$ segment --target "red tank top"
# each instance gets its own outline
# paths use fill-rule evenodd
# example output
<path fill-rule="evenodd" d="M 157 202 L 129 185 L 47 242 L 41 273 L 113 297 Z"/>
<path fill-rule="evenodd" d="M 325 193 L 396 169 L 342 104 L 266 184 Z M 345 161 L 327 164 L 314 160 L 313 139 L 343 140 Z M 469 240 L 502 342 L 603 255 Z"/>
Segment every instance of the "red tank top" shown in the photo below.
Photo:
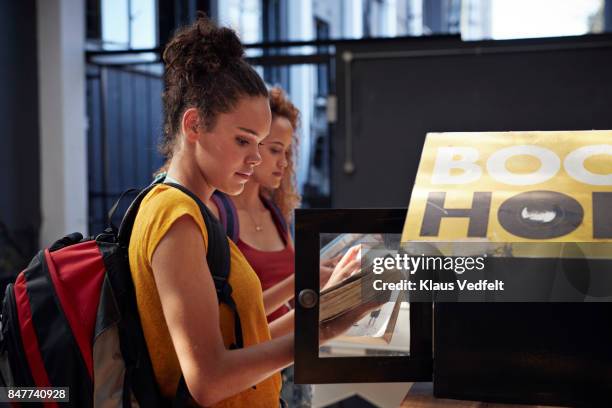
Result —
<path fill-rule="evenodd" d="M 270 288 L 294 273 L 294 250 L 292 246 L 287 244 L 286 233 L 279 231 L 285 243 L 285 248 L 279 251 L 263 251 L 256 249 L 239 239 L 237 245 L 258 276 L 260 280 L 263 290 Z M 267 316 L 268 322 L 272 322 L 290 310 L 285 304 Z"/>
<path fill-rule="evenodd" d="M 254 248 L 239 238 L 239 225 L 237 212 L 231 200 L 226 196 L 225 207 L 220 200 L 224 198 L 221 194 L 216 192 L 217 196 L 215 200 L 213 200 L 219 209 L 222 222 L 228 230 L 228 235 L 235 240 L 238 247 L 241 251 L 258 276 L 264 291 L 295 273 L 294 260 L 294 248 L 289 244 L 288 237 L 288 231 L 284 219 L 280 219 L 282 216 L 274 204 L 264 197 L 260 198 L 272 216 L 274 223 L 279 234 L 285 245 L 284 249 L 277 251 L 264 251 Z M 285 304 L 267 316 L 268 322 L 275 320 L 289 311 L 289 307 L 288 308 Z M 233 225 L 228 227 L 227 222 L 228 214 L 225 213 L 226 209 L 232 213 L 230 215 L 233 220 Z"/>

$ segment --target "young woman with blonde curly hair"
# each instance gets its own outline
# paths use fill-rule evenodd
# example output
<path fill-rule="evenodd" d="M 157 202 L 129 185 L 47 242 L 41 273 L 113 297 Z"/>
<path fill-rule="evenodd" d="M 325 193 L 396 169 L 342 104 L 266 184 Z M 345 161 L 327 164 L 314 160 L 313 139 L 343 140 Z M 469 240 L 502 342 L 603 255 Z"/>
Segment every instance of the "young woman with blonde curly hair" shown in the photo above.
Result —
<path fill-rule="evenodd" d="M 270 322 L 290 311 L 287 302 L 294 297 L 294 249 L 288 226 L 293 218 L 293 210 L 300 204 L 300 197 L 296 188 L 295 165 L 298 140 L 296 134 L 299 121 L 299 111 L 280 87 L 272 87 L 269 92 L 270 106 L 272 117 L 270 133 L 262 143 L 260 149 L 262 161 L 254 170 L 253 176 L 246 184 L 241 194 L 233 196 L 225 196 L 220 192 L 216 192 L 213 199 L 228 230 L 228 234 L 236 243 L 259 277 L 264 291 L 264 306 Z M 333 262 L 321 266 L 321 285 L 325 284 L 330 277 L 334 264 Z M 229 216 L 233 221 L 229 227 L 226 220 Z"/>

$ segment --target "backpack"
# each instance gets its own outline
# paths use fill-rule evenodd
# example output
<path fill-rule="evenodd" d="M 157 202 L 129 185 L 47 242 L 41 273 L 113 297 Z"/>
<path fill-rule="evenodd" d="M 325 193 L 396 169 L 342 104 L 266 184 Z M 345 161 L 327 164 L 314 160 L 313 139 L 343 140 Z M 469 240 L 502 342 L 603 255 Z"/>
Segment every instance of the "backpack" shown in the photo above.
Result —
<path fill-rule="evenodd" d="M 235 243 L 237 243 L 239 238 L 239 223 L 236 208 L 232 200 L 225 194 L 217 190 L 212 194 L 212 200 L 218 209 L 219 213 L 219 220 L 225 229 L 228 237 Z M 284 217 L 276 204 L 271 200 L 261 195 L 260 197 L 263 203 L 270 212 L 277 229 L 283 232 L 281 237 L 286 243 L 288 239 L 288 227 Z"/>
<path fill-rule="evenodd" d="M 128 250 L 133 225 L 142 199 L 159 181 L 141 191 L 131 203 L 118 229 L 110 222 L 122 195 L 109 213 L 109 228 L 94 238 L 84 239 L 80 233 L 74 233 L 61 238 L 50 247 L 39 252 L 19 275 L 14 283 L 7 286 L 2 306 L 0 350 L 0 385 L 12 387 L 69 387 L 69 406 L 80 407 L 96 406 L 131 407 L 135 404 L 145 407 L 184 406 L 190 397 L 184 379 L 181 377 L 176 396 L 170 401 L 163 398 L 156 383 L 137 309 L 135 293 L 129 267 Z M 202 202 L 182 185 L 167 183 L 194 199 L 201 210 L 209 236 L 207 259 L 215 284 L 219 302 L 225 303 L 234 311 L 236 343 L 232 347 L 242 347 L 242 330 L 229 283 L 229 245 L 222 227 Z"/>

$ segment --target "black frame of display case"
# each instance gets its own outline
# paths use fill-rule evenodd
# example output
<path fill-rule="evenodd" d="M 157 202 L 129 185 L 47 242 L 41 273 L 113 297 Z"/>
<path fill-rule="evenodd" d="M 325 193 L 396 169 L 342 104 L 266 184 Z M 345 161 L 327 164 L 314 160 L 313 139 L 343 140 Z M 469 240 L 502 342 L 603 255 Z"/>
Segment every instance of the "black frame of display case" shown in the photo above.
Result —
<path fill-rule="evenodd" d="M 295 326 L 295 383 L 344 383 L 367 382 L 405 382 L 432 381 L 433 365 L 433 317 L 432 302 L 410 303 L 410 356 L 319 357 L 318 323 L 319 315 L 318 301 L 313 308 L 305 308 L 296 301 Z M 398 234 L 402 232 L 407 210 L 403 209 L 297 209 L 295 220 L 295 277 L 296 281 L 295 290 L 296 300 L 302 290 L 312 290 L 319 294 L 319 273 L 320 233 L 367 233 Z"/>

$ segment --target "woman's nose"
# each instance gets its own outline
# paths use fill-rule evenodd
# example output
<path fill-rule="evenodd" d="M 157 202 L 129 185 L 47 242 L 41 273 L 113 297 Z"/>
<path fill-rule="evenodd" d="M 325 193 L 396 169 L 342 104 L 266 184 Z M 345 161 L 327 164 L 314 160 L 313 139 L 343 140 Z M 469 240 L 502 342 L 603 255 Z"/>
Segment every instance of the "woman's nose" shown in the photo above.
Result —
<path fill-rule="evenodd" d="M 259 150 L 258 146 L 247 158 L 247 162 L 251 165 L 255 166 L 259 165 L 262 161 L 262 158 L 259 151 Z"/>

